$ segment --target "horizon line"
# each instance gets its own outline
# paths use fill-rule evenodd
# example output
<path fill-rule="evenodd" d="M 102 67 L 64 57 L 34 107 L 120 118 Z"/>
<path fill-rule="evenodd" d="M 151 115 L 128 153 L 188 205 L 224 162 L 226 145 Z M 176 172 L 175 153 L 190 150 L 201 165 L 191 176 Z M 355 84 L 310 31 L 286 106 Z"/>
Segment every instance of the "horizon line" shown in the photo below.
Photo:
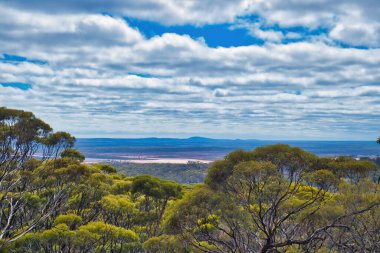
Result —
<path fill-rule="evenodd" d="M 319 141 L 324 142 L 372 142 L 376 143 L 376 140 L 363 139 L 361 140 L 350 140 L 328 139 L 269 139 L 247 138 L 216 138 L 201 136 L 179 137 L 162 137 L 152 136 L 148 136 L 146 137 L 76 137 L 76 139 L 107 139 L 112 140 L 110 139 L 119 140 L 129 140 L 150 139 L 167 139 L 178 140 L 201 139 L 218 140 L 239 141 L 274 141 L 272 142 L 279 141 L 279 142 L 283 141 L 287 142 L 292 141 L 306 141 L 315 142 Z"/>

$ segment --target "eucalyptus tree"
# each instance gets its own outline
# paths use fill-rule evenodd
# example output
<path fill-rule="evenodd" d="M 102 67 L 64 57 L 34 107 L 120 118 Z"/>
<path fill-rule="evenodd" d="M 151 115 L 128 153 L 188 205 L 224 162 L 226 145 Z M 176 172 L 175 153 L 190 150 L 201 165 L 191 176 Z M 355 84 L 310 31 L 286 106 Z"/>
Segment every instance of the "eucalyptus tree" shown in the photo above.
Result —
<path fill-rule="evenodd" d="M 160 226 L 161 220 L 168 205 L 169 201 L 180 198 L 182 194 L 182 186 L 175 182 L 164 180 L 147 175 L 139 175 L 132 179 L 131 192 L 133 197 L 137 203 L 136 207 L 139 209 L 142 223 L 145 229 L 147 237 L 156 236 L 162 233 Z"/>
<path fill-rule="evenodd" d="M 338 176 L 328 169 L 321 168 L 317 157 L 298 148 L 294 148 L 286 145 L 273 145 L 259 148 L 253 151 L 235 151 L 226 156 L 224 160 L 215 162 L 210 168 L 206 180 L 206 184 L 195 187 L 169 209 L 165 216 L 163 224 L 166 232 L 180 238 L 184 242 L 183 246 L 190 245 L 199 252 L 281 252 L 289 251 L 316 252 L 324 248 L 331 249 L 344 249 L 337 247 L 340 232 L 345 231 L 346 244 L 351 245 L 359 238 L 371 241 L 372 249 L 377 249 L 376 236 L 379 227 L 375 225 L 371 227 L 372 237 L 365 233 L 364 229 L 354 232 L 355 224 L 366 219 L 358 219 L 364 215 L 369 215 L 373 221 L 377 216 L 371 212 L 378 212 L 380 203 L 378 192 L 374 191 L 370 198 L 365 198 L 365 193 L 359 184 L 353 184 L 345 179 Z M 344 185 L 348 185 L 352 188 L 361 193 L 351 205 Z M 363 163 L 359 163 L 358 168 L 362 169 Z M 363 249 L 358 244 L 354 249 Z"/>
<path fill-rule="evenodd" d="M 43 166 L 59 155 L 61 151 L 73 146 L 76 139 L 69 134 L 64 132 L 54 132 L 48 124 L 36 117 L 33 113 L 1 107 L 0 110 L 0 248 L 9 243 L 21 237 L 30 231 L 52 214 L 63 200 L 65 193 L 64 186 L 60 183 L 44 182 L 39 180 L 36 170 L 38 167 Z M 37 161 L 35 157 L 41 157 Z"/>

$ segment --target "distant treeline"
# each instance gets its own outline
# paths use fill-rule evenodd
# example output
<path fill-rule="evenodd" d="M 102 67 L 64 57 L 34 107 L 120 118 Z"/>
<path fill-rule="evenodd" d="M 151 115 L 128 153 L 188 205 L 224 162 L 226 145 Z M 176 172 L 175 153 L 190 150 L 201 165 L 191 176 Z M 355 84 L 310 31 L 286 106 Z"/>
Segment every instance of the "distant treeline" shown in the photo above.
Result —
<path fill-rule="evenodd" d="M 164 179 L 168 180 L 172 180 L 180 183 L 189 184 L 199 183 L 203 182 L 208 169 L 210 164 L 198 162 L 189 162 L 186 164 L 158 163 L 146 163 L 142 164 L 138 163 L 111 163 L 117 169 L 118 173 L 125 175 L 132 176 L 147 174 Z"/>
<path fill-rule="evenodd" d="M 211 165 L 211 163 L 189 162 L 186 164 L 162 163 L 128 163 L 110 162 L 110 164 L 116 168 L 117 172 L 121 174 L 130 176 L 143 175 L 145 174 L 150 175 L 164 179 L 176 181 L 176 182 L 186 184 L 195 184 L 204 182 L 205 177 L 208 169 Z M 367 160 L 376 163 L 379 168 L 380 166 L 380 158 L 361 157 L 359 160 Z M 335 159 L 341 159 L 345 157 L 336 157 Z M 346 157 L 348 159 L 351 157 Z"/>

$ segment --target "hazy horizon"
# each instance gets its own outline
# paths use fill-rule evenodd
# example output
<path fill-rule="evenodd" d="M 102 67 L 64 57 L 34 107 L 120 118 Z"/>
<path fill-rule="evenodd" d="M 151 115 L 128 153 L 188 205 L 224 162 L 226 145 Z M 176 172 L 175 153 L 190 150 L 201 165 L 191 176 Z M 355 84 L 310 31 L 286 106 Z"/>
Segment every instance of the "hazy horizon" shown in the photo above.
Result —
<path fill-rule="evenodd" d="M 91 159 L 135 161 L 135 159 L 147 162 L 155 161 L 159 160 L 168 161 L 167 159 L 180 159 L 184 162 L 191 160 L 213 161 L 222 158 L 230 152 L 237 149 L 252 150 L 258 147 L 277 144 L 287 144 L 294 147 L 299 147 L 316 155 L 332 157 L 339 156 L 349 156 L 360 157 L 365 156 L 376 157 L 380 156 L 380 146 L 374 141 L 334 141 L 280 140 L 261 140 L 253 139 L 249 140 L 237 139 L 212 139 L 201 137 L 197 137 L 181 139 L 175 138 L 156 138 L 129 138 L 125 139 L 117 138 L 79 138 L 76 143 L 75 147 L 87 157 Z"/>
<path fill-rule="evenodd" d="M 284 139 L 275 139 L 251 138 L 247 137 L 247 138 L 232 137 L 226 136 L 228 137 L 219 136 L 221 137 L 213 137 L 200 135 L 200 136 L 196 135 L 182 136 L 181 135 L 177 137 L 175 135 L 155 136 L 148 135 L 144 136 L 134 136 L 126 137 L 122 135 L 118 136 L 113 135 L 95 136 L 90 135 L 88 136 L 84 135 L 76 136 L 76 139 L 176 139 L 183 140 L 195 138 L 200 138 L 218 140 L 241 140 L 245 141 L 246 140 L 269 141 L 304 141 L 319 142 L 317 141 L 326 142 L 332 141 L 341 142 L 371 142 L 376 143 L 376 140 L 370 139 L 344 140 L 334 139 Z"/>

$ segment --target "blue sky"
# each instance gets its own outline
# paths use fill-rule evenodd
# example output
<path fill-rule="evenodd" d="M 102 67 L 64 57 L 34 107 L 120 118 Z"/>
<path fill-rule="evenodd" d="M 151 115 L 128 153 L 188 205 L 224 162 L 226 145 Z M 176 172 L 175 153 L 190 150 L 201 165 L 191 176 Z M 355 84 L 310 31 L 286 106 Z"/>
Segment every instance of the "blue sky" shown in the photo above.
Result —
<path fill-rule="evenodd" d="M 158 22 L 142 20 L 133 18 L 124 17 L 128 24 L 136 28 L 148 38 L 151 38 L 155 36 L 161 36 L 166 33 L 173 33 L 181 35 L 187 35 L 196 40 L 201 38 L 210 47 L 234 47 L 254 45 L 264 45 L 268 39 L 250 34 L 249 28 L 241 23 L 246 22 L 259 23 L 260 19 L 255 16 L 250 16 L 243 19 L 237 24 L 232 23 L 212 24 L 206 24 L 202 26 L 187 25 L 163 25 Z M 280 27 L 277 25 L 263 25 L 261 27 L 262 31 L 272 31 L 287 34 L 297 34 L 300 36 L 294 37 L 284 37 L 281 41 L 281 43 L 286 44 L 303 41 L 305 41 L 313 37 L 320 36 L 326 36 L 328 32 L 328 29 L 322 27 L 312 28 L 304 27 L 299 25 L 291 27 Z M 352 47 L 354 46 L 342 44 L 341 46 Z M 366 46 L 362 46 L 362 48 L 367 48 Z"/>
<path fill-rule="evenodd" d="M 228 138 L 343 140 L 373 140 L 379 135 L 380 99 L 380 4 L 377 0 L 300 1 L 260 0 L 205 0 L 201 1 L 157 0 L 126 1 L 122 0 L 97 1 L 83 0 L 50 1 L 46 0 L 12 1 L 0 1 L 0 105 L 32 111 L 58 130 L 68 131 L 79 137 L 180 137 L 199 136 Z"/>

